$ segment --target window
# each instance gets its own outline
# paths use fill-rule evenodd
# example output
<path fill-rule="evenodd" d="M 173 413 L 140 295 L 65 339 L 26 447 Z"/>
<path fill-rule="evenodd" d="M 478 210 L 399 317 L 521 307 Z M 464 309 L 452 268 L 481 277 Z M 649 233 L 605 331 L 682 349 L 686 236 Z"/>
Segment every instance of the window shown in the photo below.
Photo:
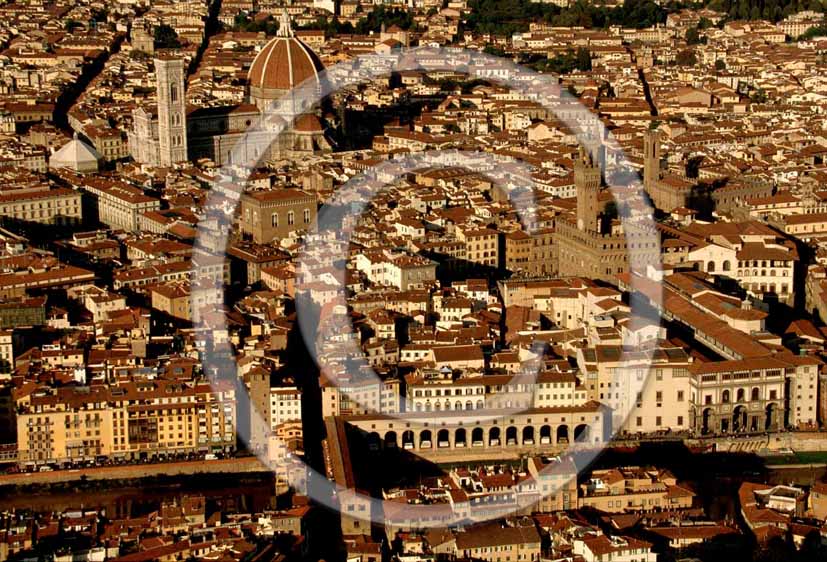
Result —
<path fill-rule="evenodd" d="M 304 209 L 303 214 L 303 220 L 305 224 L 309 223 L 310 221 L 310 210 L 308 209 Z"/>
<path fill-rule="evenodd" d="M 288 211 L 287 217 L 287 221 L 288 225 L 294 225 L 295 219 L 295 213 L 292 211 Z"/>
<path fill-rule="evenodd" d="M 677 393 L 677 401 L 679 402 L 683 402 L 684 400 L 684 391 L 680 390 Z"/>
<path fill-rule="evenodd" d="M 278 213 L 273 213 L 271 217 L 271 226 L 274 227 L 278 227 L 279 225 L 279 220 Z"/>

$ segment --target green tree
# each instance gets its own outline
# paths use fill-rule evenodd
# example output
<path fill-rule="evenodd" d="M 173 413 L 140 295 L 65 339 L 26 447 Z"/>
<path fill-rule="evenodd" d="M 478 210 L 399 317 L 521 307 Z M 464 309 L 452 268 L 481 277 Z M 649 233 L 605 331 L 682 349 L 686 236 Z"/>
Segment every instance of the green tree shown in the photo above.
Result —
<path fill-rule="evenodd" d="M 726 68 L 726 62 L 721 59 L 717 59 L 715 63 L 715 69 L 719 71 L 725 70 Z"/>
<path fill-rule="evenodd" d="M 750 98 L 753 103 L 759 104 L 763 104 L 768 101 L 768 97 L 765 90 L 758 88 L 751 94 Z"/>
<path fill-rule="evenodd" d="M 164 49 L 181 47 L 181 43 L 175 30 L 167 24 L 162 24 L 155 28 L 154 37 L 154 43 L 156 48 Z"/>
<path fill-rule="evenodd" d="M 690 49 L 686 49 L 679 52 L 676 57 L 676 63 L 680 66 L 693 66 L 697 64 L 697 58 L 694 52 Z"/>
<path fill-rule="evenodd" d="M 397 8 L 388 9 L 384 6 L 380 5 L 359 21 L 355 27 L 357 33 L 365 34 L 371 31 L 376 32 L 380 31 L 383 24 L 387 27 L 395 25 L 406 31 L 415 28 L 413 13 L 409 11 Z"/>
<path fill-rule="evenodd" d="M 686 31 L 685 38 L 688 45 L 696 45 L 701 43 L 701 38 L 697 28 L 691 28 Z"/>
<path fill-rule="evenodd" d="M 584 47 L 578 47 L 576 54 L 576 60 L 575 64 L 577 69 L 581 71 L 589 71 L 592 69 L 592 65 L 590 53 L 588 49 Z"/>
<path fill-rule="evenodd" d="M 808 40 L 817 37 L 827 36 L 827 26 L 820 26 L 812 27 L 803 33 L 798 39 L 801 40 Z"/>
<path fill-rule="evenodd" d="M 505 50 L 501 47 L 494 45 L 489 44 L 484 47 L 483 50 L 484 53 L 494 56 L 499 56 L 501 57 L 506 55 Z"/>

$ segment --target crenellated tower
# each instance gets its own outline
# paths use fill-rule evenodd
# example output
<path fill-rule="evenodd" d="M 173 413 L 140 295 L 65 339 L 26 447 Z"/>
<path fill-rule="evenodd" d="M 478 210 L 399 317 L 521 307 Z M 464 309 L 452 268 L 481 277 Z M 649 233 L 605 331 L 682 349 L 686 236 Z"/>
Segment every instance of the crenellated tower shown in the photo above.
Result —
<path fill-rule="evenodd" d="M 599 217 L 599 204 L 598 199 L 602 181 L 601 176 L 602 172 L 599 159 L 599 153 L 581 146 L 574 168 L 574 177 L 576 189 L 577 205 L 577 228 L 582 231 L 593 232 L 599 229 L 598 221 Z"/>

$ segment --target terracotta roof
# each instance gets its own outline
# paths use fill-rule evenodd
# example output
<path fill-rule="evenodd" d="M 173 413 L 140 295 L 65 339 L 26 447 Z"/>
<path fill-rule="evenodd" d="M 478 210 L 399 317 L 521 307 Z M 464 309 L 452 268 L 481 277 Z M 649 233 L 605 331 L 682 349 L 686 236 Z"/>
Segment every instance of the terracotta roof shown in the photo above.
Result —
<path fill-rule="evenodd" d="M 276 37 L 265 46 L 253 61 L 248 75 L 250 87 L 274 90 L 290 90 L 310 79 L 319 80 L 318 73 L 323 71 L 324 67 L 317 55 L 304 43 L 294 37 Z"/>

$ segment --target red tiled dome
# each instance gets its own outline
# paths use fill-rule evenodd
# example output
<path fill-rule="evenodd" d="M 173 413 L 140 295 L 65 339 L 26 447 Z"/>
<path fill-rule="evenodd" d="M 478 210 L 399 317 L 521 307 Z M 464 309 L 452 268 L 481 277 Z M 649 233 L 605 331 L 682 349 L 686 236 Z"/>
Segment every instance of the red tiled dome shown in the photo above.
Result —
<path fill-rule="evenodd" d="M 308 114 L 303 114 L 296 119 L 293 126 L 295 131 L 304 132 L 323 132 L 324 128 L 316 115 Z"/>
<path fill-rule="evenodd" d="M 249 72 L 249 86 L 262 91 L 271 90 L 286 91 L 302 84 L 307 80 L 320 80 L 318 73 L 322 71 L 324 67 L 317 55 L 306 45 L 294 37 L 276 37 L 268 43 L 254 59 Z"/>

